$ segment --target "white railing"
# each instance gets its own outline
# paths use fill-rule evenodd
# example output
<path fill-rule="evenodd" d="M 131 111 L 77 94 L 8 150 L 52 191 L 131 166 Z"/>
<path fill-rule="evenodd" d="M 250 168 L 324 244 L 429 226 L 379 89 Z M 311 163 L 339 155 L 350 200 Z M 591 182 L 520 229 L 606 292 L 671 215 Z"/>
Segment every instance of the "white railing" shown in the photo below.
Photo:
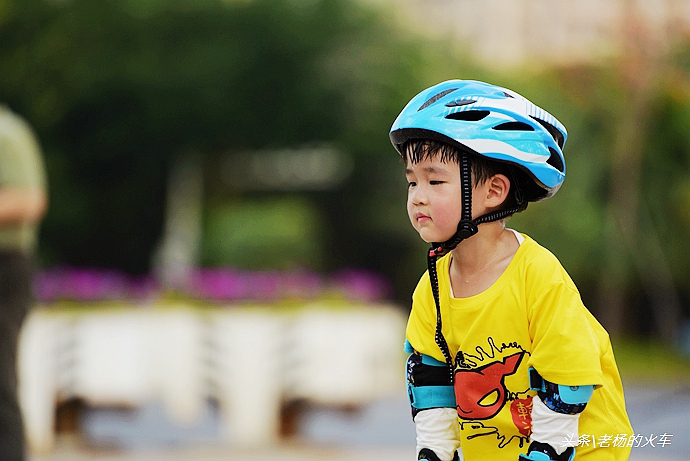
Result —
<path fill-rule="evenodd" d="M 224 441 L 239 445 L 265 444 L 278 441 L 282 405 L 292 399 L 304 399 L 318 404 L 339 405 L 360 405 L 398 393 L 404 384 L 403 362 L 404 314 L 390 305 L 335 307 L 316 303 L 296 309 L 281 309 L 273 307 L 230 307 L 211 309 L 194 309 L 183 306 L 81 310 L 36 309 L 29 316 L 23 328 L 19 354 L 20 400 L 25 420 L 27 439 L 31 450 L 38 453 L 50 451 L 54 442 L 55 410 L 58 402 L 78 397 L 91 406 L 140 406 L 153 399 L 163 403 L 171 419 L 181 424 L 192 422 L 201 414 L 208 398 L 217 400 Z"/>

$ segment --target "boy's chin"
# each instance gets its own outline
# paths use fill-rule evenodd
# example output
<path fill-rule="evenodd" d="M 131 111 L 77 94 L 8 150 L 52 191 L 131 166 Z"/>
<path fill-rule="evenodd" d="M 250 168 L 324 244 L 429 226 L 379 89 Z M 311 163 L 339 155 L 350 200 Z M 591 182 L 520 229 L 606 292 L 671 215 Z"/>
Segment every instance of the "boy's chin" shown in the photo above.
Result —
<path fill-rule="evenodd" d="M 422 235 L 422 233 L 420 233 L 420 237 L 421 237 L 423 241 L 431 245 L 432 244 L 434 243 L 445 242 L 453 237 L 453 235 L 448 236 L 444 238 L 445 237 L 432 236 L 426 235 Z"/>

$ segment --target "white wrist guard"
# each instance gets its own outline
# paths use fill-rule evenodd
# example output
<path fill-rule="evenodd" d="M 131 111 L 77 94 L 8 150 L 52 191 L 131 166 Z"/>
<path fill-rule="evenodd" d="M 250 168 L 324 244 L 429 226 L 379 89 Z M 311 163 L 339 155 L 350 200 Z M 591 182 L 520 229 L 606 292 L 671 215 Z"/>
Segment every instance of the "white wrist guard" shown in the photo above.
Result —
<path fill-rule="evenodd" d="M 556 412 L 548 408 L 537 395 L 533 399 L 533 405 L 531 414 L 532 420 L 532 429 L 531 440 L 548 444 L 560 455 L 569 447 L 565 443 L 566 440 L 578 440 L 578 424 L 580 414 L 565 414 Z"/>
<path fill-rule="evenodd" d="M 441 461 L 448 461 L 452 460 L 460 446 L 460 437 L 457 410 L 454 408 L 433 408 L 419 411 L 414 418 L 417 437 L 417 454 L 424 448 L 432 450 L 438 457 Z"/>

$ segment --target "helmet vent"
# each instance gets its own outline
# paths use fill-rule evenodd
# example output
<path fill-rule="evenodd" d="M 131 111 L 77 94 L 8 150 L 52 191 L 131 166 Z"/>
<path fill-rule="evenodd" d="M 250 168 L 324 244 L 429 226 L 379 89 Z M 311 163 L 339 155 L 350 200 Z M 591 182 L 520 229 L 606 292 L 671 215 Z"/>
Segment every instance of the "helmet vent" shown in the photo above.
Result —
<path fill-rule="evenodd" d="M 503 92 L 504 96 L 511 98 L 513 98 L 515 97 L 510 94 L 506 92 Z"/>
<path fill-rule="evenodd" d="M 461 111 L 449 114 L 444 118 L 448 119 L 462 121 L 478 121 L 483 119 L 491 113 L 487 110 L 468 110 L 466 111 Z"/>
<path fill-rule="evenodd" d="M 493 127 L 494 130 L 511 131 L 534 131 L 533 127 L 523 122 L 514 121 L 510 122 L 503 123 Z"/>
<path fill-rule="evenodd" d="M 535 117 L 531 117 L 539 123 L 549 132 L 552 137 L 556 142 L 561 149 L 563 149 L 565 139 L 563 133 L 553 125 L 545 121 Z"/>
<path fill-rule="evenodd" d="M 562 173 L 563 173 L 564 169 L 564 165 L 562 160 L 561 157 L 556 150 L 551 147 L 549 147 L 550 154 L 551 154 L 549 159 L 547 160 L 547 164 L 551 165 L 552 166 Z"/>
<path fill-rule="evenodd" d="M 446 107 L 457 107 L 472 104 L 476 102 L 475 100 L 456 100 L 446 104 Z"/>
<path fill-rule="evenodd" d="M 419 107 L 418 111 L 420 111 L 424 109 L 429 106 L 448 94 L 458 89 L 456 88 L 451 88 L 438 93 L 430 98 L 426 101 Z"/>

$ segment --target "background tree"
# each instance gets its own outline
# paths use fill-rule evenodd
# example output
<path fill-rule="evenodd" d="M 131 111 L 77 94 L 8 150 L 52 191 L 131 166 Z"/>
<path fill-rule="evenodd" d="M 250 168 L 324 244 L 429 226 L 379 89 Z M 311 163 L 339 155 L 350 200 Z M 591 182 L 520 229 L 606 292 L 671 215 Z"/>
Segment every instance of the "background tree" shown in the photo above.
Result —
<path fill-rule="evenodd" d="M 426 87 L 450 78 L 480 79 L 510 87 L 557 115 L 568 128 L 566 184 L 552 200 L 531 205 L 528 213 L 514 217 L 510 225 L 533 235 L 561 259 L 581 290 L 586 303 L 613 333 L 652 332 L 672 341 L 687 307 L 690 249 L 684 238 L 690 230 L 690 140 L 686 128 L 690 120 L 687 43 L 664 56 L 639 45 L 606 63 L 522 67 L 505 73 L 477 67 L 464 51 L 446 41 L 415 37 L 388 16 L 349 0 L 228 2 L 217 0 L 125 0 L 87 1 L 18 0 L 0 3 L 0 99 L 32 121 L 45 147 L 52 203 L 41 234 L 42 266 L 66 265 L 113 268 L 136 274 L 149 272 L 164 226 L 168 179 L 181 158 L 192 157 L 201 163 L 204 175 L 202 264 L 264 269 L 311 268 L 325 273 L 353 266 L 379 272 L 394 283 L 393 297 L 406 307 L 415 283 L 425 268 L 424 247 L 409 224 L 404 208 L 405 188 L 401 162 L 388 140 L 389 126 L 410 97 Z M 249 152 L 259 156 L 307 146 L 327 146 L 348 157 L 350 173 L 344 181 L 324 190 L 258 190 L 229 186 L 224 164 Z M 246 234 L 233 241 L 225 231 L 235 217 L 227 210 L 253 210 Z M 291 254 L 278 229 L 297 229 Z M 235 248 L 225 254 L 215 245 Z"/>

